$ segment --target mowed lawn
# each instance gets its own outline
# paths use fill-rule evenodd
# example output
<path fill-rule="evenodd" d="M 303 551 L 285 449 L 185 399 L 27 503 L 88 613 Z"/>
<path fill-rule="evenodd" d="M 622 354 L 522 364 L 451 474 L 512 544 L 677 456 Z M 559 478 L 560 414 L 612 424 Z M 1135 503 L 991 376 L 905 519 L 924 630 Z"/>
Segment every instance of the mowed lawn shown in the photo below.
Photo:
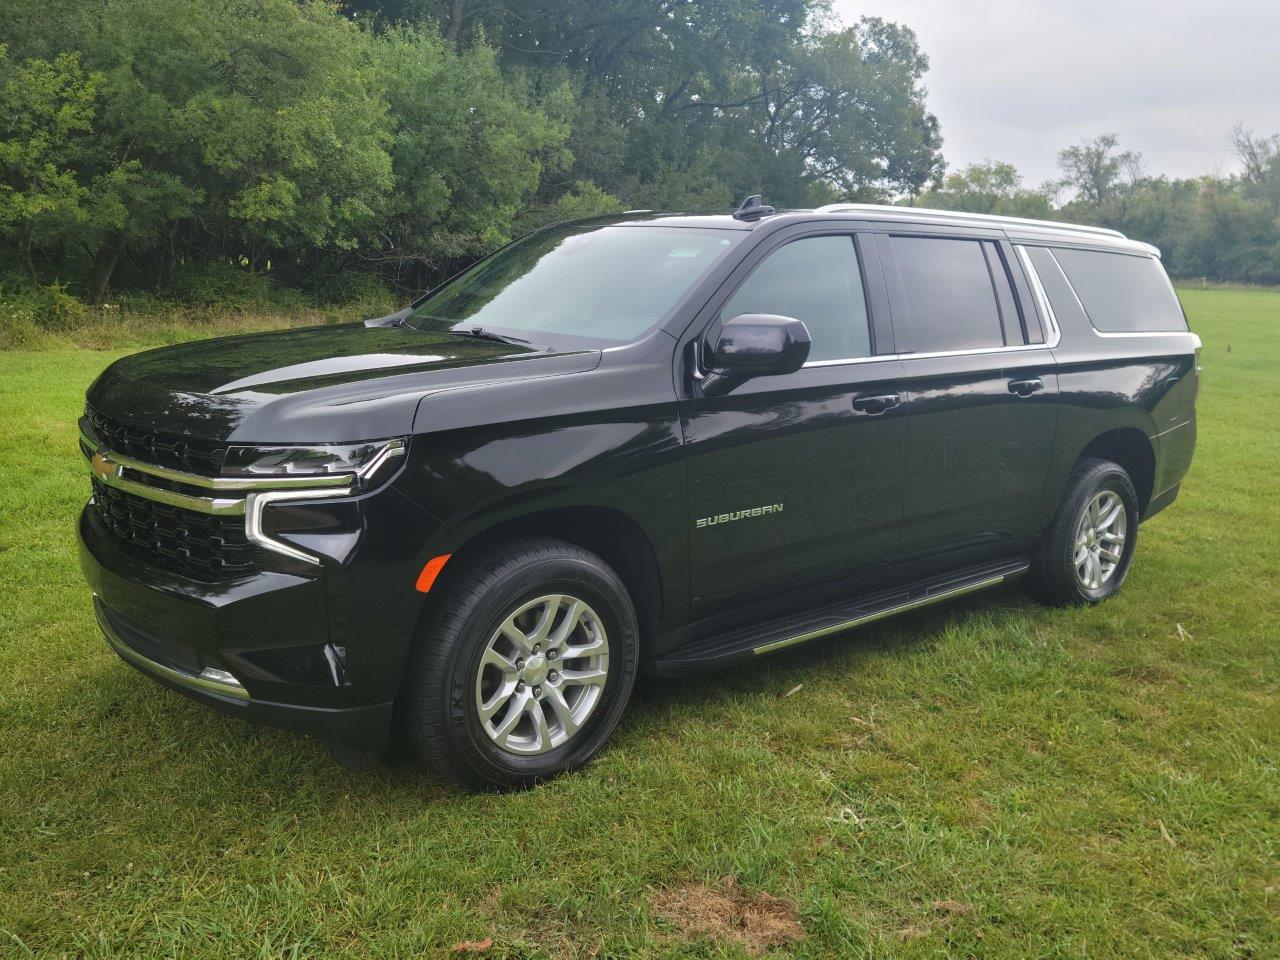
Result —
<path fill-rule="evenodd" d="M 1123 594 L 1096 609 L 1044 610 L 1013 586 L 868 627 L 735 671 L 645 687 L 603 757 L 584 771 L 517 796 L 452 794 L 401 758 L 356 775 L 337 767 L 322 744 L 221 717 L 159 687 L 122 664 L 100 639 L 75 559 L 73 524 L 88 488 L 73 436 L 84 388 L 114 354 L 79 351 L 0 354 L 0 956 L 187 957 L 654 956 L 941 957 L 1280 957 L 1280 293 L 1187 290 L 1182 297 L 1205 344 L 1199 454 L 1177 504 L 1142 529 L 1136 563 Z M 493 939 L 483 953 L 453 954 L 455 944 Z"/>

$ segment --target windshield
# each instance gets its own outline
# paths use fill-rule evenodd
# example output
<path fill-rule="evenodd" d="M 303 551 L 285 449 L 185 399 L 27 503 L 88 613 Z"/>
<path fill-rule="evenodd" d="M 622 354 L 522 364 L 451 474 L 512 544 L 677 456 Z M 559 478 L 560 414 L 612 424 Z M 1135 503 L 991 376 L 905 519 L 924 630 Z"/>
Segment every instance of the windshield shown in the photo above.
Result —
<path fill-rule="evenodd" d="M 632 341 L 659 322 L 677 301 L 740 237 L 739 232 L 713 229 L 636 226 L 565 225 L 540 230 L 504 248 L 446 284 L 422 301 L 405 322 L 419 329 L 508 336 L 560 348 L 599 347 Z"/>

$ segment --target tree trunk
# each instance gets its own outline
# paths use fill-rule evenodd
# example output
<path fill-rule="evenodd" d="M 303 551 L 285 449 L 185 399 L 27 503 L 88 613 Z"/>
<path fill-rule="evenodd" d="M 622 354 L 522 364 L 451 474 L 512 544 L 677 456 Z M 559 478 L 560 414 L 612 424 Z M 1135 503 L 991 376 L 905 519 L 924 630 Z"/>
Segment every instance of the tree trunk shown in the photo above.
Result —
<path fill-rule="evenodd" d="M 31 250 L 33 243 L 31 236 L 29 235 L 20 240 L 19 245 L 22 259 L 28 273 L 30 279 L 33 285 L 38 285 L 38 278 L 32 257 Z"/>
<path fill-rule="evenodd" d="M 449 44 L 455 47 L 457 46 L 460 34 L 463 16 L 463 0 L 453 0 L 451 8 L 451 12 L 446 31 L 446 39 Z"/>
<path fill-rule="evenodd" d="M 121 235 L 115 241 L 99 249 L 93 258 L 93 283 L 91 299 L 91 304 L 98 305 L 104 302 L 109 286 L 111 277 L 117 264 L 126 239 Z"/>

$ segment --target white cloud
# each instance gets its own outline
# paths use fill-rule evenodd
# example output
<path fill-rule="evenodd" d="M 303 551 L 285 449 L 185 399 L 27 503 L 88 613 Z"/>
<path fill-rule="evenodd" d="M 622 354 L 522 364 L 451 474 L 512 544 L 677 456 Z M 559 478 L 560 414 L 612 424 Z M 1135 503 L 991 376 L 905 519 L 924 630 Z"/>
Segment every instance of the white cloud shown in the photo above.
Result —
<path fill-rule="evenodd" d="M 987 157 L 1013 162 L 1032 186 L 1057 174 L 1056 153 L 1061 148 L 1102 132 L 1118 133 L 1122 147 L 1143 153 L 1147 171 L 1185 177 L 1235 168 L 1226 138 L 1237 121 L 1261 134 L 1280 133 L 1280 57 L 1274 50 L 1280 31 L 1280 3 L 1263 0 L 1164 0 L 990 0 L 986 2 L 948 2 L 944 0 L 834 0 L 835 13 L 848 24 L 867 14 L 911 26 L 932 63 L 926 81 L 929 107 L 939 118 L 945 140 L 942 152 L 952 168 Z"/>

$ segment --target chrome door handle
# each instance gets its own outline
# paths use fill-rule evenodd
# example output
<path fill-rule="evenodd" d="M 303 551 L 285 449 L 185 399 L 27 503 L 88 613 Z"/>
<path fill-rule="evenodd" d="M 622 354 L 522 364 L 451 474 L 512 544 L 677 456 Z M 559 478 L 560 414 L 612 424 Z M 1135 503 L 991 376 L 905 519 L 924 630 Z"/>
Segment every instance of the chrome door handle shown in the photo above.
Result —
<path fill-rule="evenodd" d="M 899 394 L 880 394 L 878 395 L 863 395 L 855 396 L 852 401 L 852 406 L 855 411 L 872 416 L 879 415 L 901 404 L 901 398 Z"/>
<path fill-rule="evenodd" d="M 1044 386 L 1043 382 L 1041 378 L 1028 378 L 1030 379 L 1011 380 L 1008 384 L 1009 391 L 1019 396 L 1026 397 L 1043 390 Z"/>

